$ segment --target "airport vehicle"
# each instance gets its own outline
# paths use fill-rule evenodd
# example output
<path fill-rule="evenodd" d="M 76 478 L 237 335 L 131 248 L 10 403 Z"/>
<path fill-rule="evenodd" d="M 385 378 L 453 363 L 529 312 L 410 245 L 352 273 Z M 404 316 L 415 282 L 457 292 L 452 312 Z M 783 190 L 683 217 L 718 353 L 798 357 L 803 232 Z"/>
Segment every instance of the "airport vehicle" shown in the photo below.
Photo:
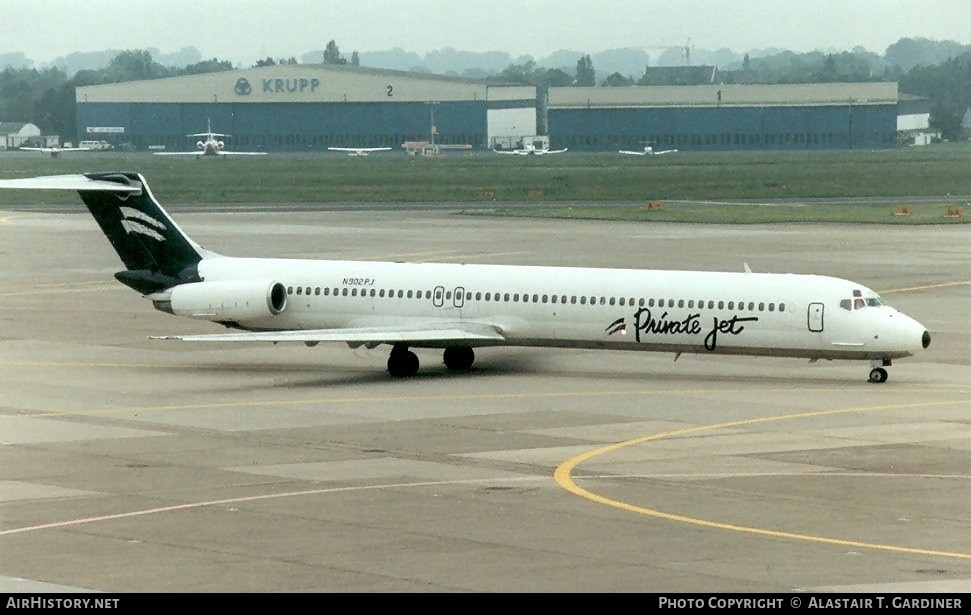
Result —
<path fill-rule="evenodd" d="M 522 346 L 668 352 L 678 357 L 683 353 L 858 360 L 870 362 L 869 382 L 884 382 L 893 359 L 911 356 L 928 347 L 932 337 L 922 324 L 886 304 L 876 292 L 854 281 L 820 275 L 767 273 L 727 272 L 263 258 L 224 256 L 202 247 L 184 233 L 155 198 L 143 176 L 132 171 L 0 180 L 0 188 L 77 190 L 126 268 L 114 274 L 117 280 L 143 295 L 156 309 L 179 316 L 212 321 L 232 331 L 210 334 L 161 336 L 165 339 L 223 342 L 301 342 L 311 347 L 321 342 L 342 342 L 354 347 L 391 346 L 386 368 L 393 377 L 415 376 L 420 366 L 413 348 L 442 348 L 444 364 L 451 371 L 471 370 L 477 346 Z"/>
<path fill-rule="evenodd" d="M 663 150 L 654 150 L 652 146 L 648 145 L 643 148 L 643 150 L 619 150 L 618 154 L 643 156 L 648 155 L 660 155 L 679 152 L 677 149 Z"/>
<path fill-rule="evenodd" d="M 392 147 L 377 147 L 367 148 L 339 147 L 333 146 L 328 148 L 329 151 L 345 152 L 350 156 L 368 156 L 370 153 L 386 151 L 390 151 Z"/>
<path fill-rule="evenodd" d="M 218 137 L 230 137 L 231 135 L 223 133 L 216 133 L 212 131 L 211 124 L 211 120 L 207 120 L 207 132 L 188 134 L 187 137 L 201 137 L 202 139 L 196 142 L 196 151 L 191 151 L 177 152 L 155 151 L 154 154 L 159 156 L 190 155 L 198 157 L 205 156 L 248 155 L 266 155 L 268 152 L 252 151 L 234 151 L 225 149 L 225 142 Z"/>
<path fill-rule="evenodd" d="M 532 144 L 527 144 L 522 148 L 512 149 L 508 150 L 496 149 L 492 150 L 496 153 L 508 155 L 519 155 L 523 156 L 534 155 L 538 156 L 541 155 L 562 153 L 568 151 L 568 148 L 565 148 L 553 150 L 543 147 L 537 147 Z"/>
<path fill-rule="evenodd" d="M 56 157 L 65 152 L 90 151 L 90 148 L 86 147 L 67 147 L 69 146 L 61 147 L 54 146 L 48 147 L 38 147 L 22 146 L 18 149 L 26 151 L 36 151 L 50 154 L 52 157 Z"/>

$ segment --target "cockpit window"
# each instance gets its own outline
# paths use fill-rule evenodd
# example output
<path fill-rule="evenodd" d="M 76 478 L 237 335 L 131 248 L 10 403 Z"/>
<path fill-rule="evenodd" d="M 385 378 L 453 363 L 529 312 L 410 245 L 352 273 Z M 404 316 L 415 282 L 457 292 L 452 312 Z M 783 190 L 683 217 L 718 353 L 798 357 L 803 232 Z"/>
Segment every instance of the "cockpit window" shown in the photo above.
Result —
<path fill-rule="evenodd" d="M 866 307 L 878 307 L 887 305 L 885 301 L 878 295 L 872 295 L 864 298 L 861 290 L 853 290 L 853 299 L 845 299 L 840 301 L 840 307 L 849 311 L 862 309 Z"/>

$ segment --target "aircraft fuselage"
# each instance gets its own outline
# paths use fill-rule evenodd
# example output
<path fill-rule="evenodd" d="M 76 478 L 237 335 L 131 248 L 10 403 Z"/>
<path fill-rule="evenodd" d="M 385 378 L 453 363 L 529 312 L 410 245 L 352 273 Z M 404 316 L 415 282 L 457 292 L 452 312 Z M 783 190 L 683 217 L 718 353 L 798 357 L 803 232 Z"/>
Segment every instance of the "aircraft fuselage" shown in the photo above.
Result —
<path fill-rule="evenodd" d="M 377 327 L 409 322 L 480 323 L 499 329 L 506 345 L 570 347 L 822 358 L 887 359 L 908 356 L 924 347 L 924 326 L 884 303 L 873 290 L 843 279 L 811 275 L 523 266 L 268 259 L 216 257 L 199 262 L 199 274 L 206 283 L 217 281 L 276 280 L 287 290 L 286 305 L 280 312 L 242 319 L 231 318 L 214 307 L 201 318 L 223 322 L 230 319 L 237 328 L 259 331 Z M 450 343 L 418 341 L 411 346 L 443 347 Z M 500 342 L 484 341 L 474 345 L 492 345 Z"/>

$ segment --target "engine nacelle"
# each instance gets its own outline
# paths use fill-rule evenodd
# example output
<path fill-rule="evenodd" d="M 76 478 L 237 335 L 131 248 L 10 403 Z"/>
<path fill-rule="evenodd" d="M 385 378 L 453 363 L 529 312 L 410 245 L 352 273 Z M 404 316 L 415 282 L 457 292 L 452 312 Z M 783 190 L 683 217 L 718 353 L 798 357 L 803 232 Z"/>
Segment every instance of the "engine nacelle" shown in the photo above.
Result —
<path fill-rule="evenodd" d="M 286 309 L 287 291 L 282 283 L 266 280 L 241 280 L 235 281 L 200 282 L 178 285 L 164 292 L 149 296 L 158 310 L 180 316 L 204 319 L 219 322 L 238 322 L 254 320 L 278 315 Z"/>
<path fill-rule="evenodd" d="M 196 145 L 197 149 L 201 150 L 205 150 L 206 146 L 204 142 L 200 140 L 196 142 Z"/>

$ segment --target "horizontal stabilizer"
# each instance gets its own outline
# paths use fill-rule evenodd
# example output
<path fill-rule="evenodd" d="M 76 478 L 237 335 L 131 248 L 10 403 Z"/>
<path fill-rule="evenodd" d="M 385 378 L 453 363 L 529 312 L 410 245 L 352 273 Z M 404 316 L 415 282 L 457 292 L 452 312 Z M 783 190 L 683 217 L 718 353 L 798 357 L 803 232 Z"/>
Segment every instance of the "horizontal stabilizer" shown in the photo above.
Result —
<path fill-rule="evenodd" d="M 96 180 L 81 174 L 71 174 L 69 175 L 57 175 L 18 179 L 0 180 L 0 188 L 17 189 L 29 189 L 33 190 L 44 189 L 90 191 L 129 192 L 134 193 L 141 192 L 142 186 L 138 183 L 120 183 L 112 181 Z M 118 177 L 128 180 L 120 175 Z"/>

